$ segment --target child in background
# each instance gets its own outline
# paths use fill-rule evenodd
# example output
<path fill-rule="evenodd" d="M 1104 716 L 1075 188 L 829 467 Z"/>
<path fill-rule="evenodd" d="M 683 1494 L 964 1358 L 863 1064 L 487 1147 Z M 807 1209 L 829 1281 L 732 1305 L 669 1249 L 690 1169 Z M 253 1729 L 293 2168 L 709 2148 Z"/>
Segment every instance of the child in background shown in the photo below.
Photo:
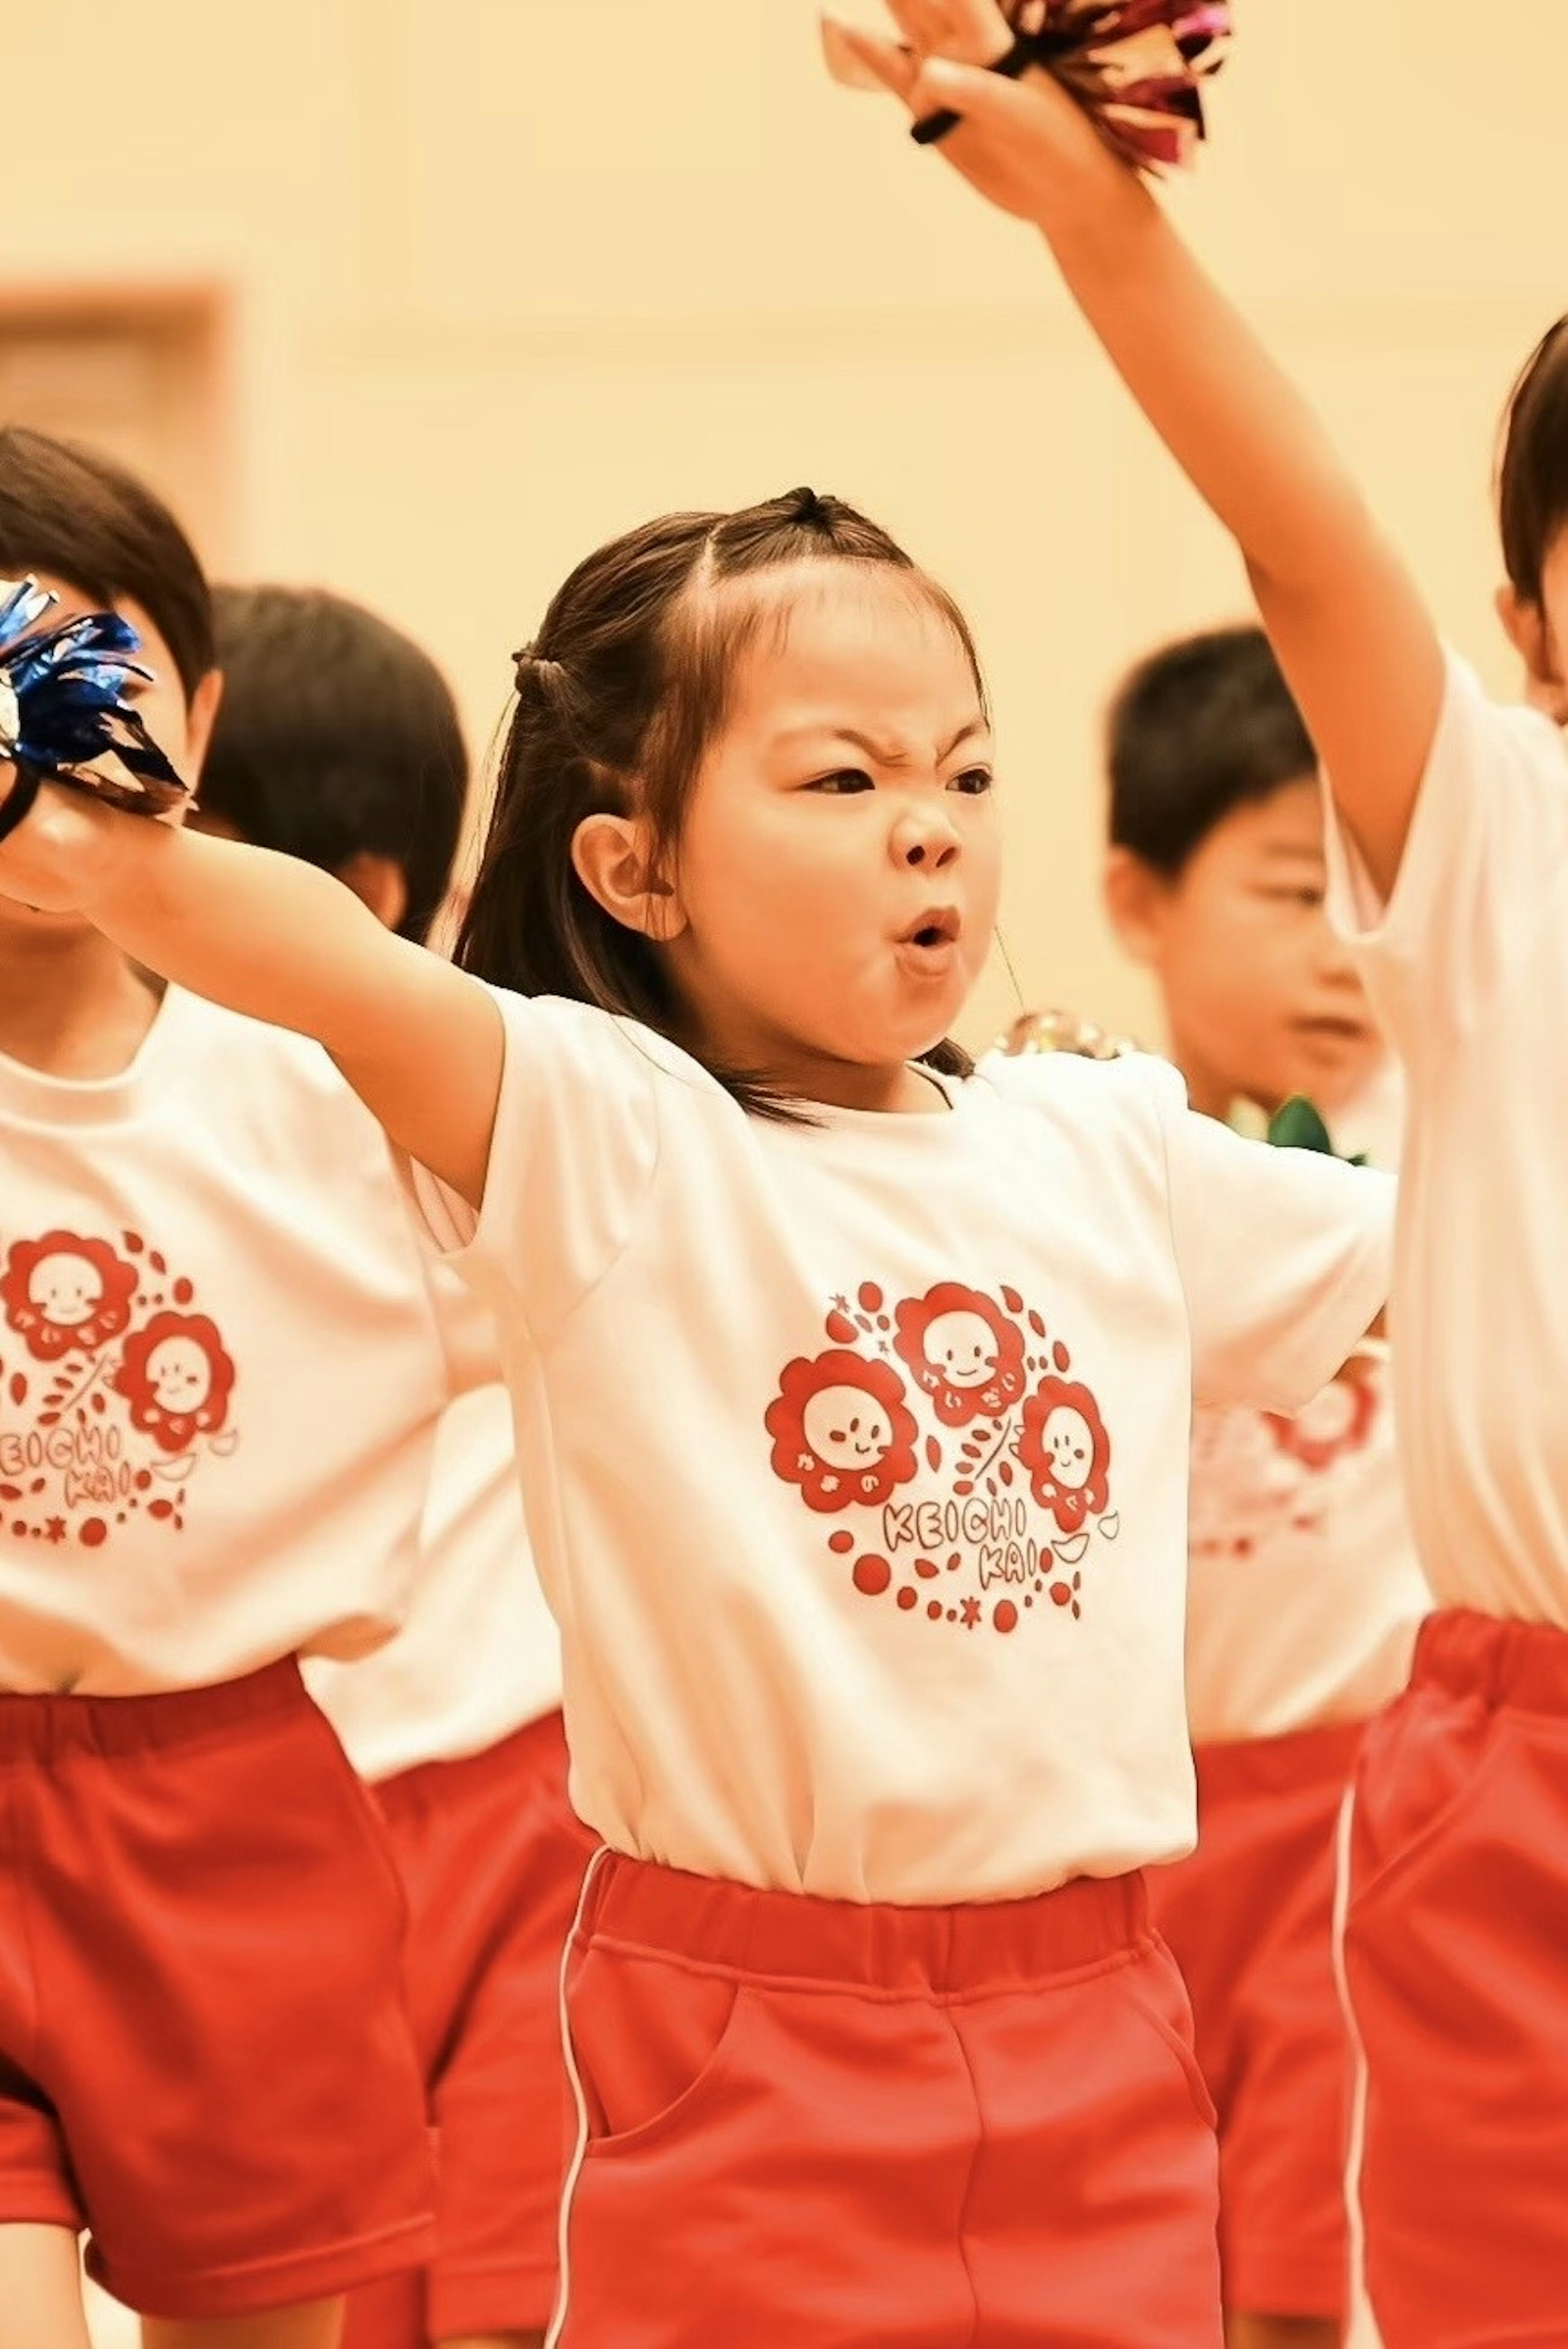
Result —
<path fill-rule="evenodd" d="M 430 1277 L 381 1134 L 318 1050 L 153 980 L 89 921 L 0 898 L 0 1723 L 10 1836 L 0 1873 L 0 2340 L 6 2349 L 76 2349 L 84 2340 L 77 2234 L 88 2230 L 93 2272 L 145 2317 L 148 2349 L 331 2349 L 346 2288 L 422 2260 L 433 2232 L 421 2093 L 400 1991 L 404 1908 L 381 1825 L 299 1677 L 298 1652 L 360 1653 L 395 1628 L 411 1574 L 436 1427 L 455 1383 Z M 149 731 L 187 775 L 198 771 L 219 698 L 207 582 L 175 520 L 143 486 L 104 460 L 36 434 L 0 431 L 0 573 L 38 572 L 69 611 L 113 605 L 136 625 L 156 679 L 134 689 Z"/>
<path fill-rule="evenodd" d="M 1149 1925 L 1141 1871 L 1194 1839 L 1181 1669 L 1190 1398 L 1289 1410 L 1318 1392 L 1376 1315 L 1384 1286 L 1387 1185 L 1333 1160 L 1249 1143 L 1186 1107 L 1179 1078 L 1157 1061 L 1013 1062 L 980 1080 L 947 1037 L 990 947 L 1000 878 L 990 726 L 973 643 L 958 607 L 882 531 L 842 503 L 803 490 L 738 512 L 664 515 L 590 554 L 558 591 L 526 651 L 458 969 L 389 935 L 327 877 L 260 850 L 176 831 L 49 788 L 0 843 L 0 889 L 88 905 L 130 950 L 228 1000 L 319 1036 L 410 1157 L 422 1209 L 497 1311 L 535 1554 L 561 1631 L 576 1797 L 608 1847 L 590 1868 L 566 1970 L 565 2007 L 579 2139 L 562 2217 L 563 2287 L 551 2335 L 568 2349 L 763 2349 L 1089 2340 L 1137 2349 L 1214 2349 L 1220 2336 L 1214 2139 L 1179 1975 Z"/>
<path fill-rule="evenodd" d="M 426 2272 L 386 2279 L 350 2299 L 343 2349 L 414 2349 L 460 2339 L 474 2349 L 522 2349 L 542 2341 L 554 2301 L 556 2217 L 568 2124 L 557 2002 L 560 1960 L 593 1842 L 567 1803 L 558 1640 L 532 1567 L 520 1507 L 510 1407 L 496 1378 L 453 1404 L 438 1443 L 420 1583 L 399 1638 L 365 1662 L 309 1665 L 306 1681 L 384 1809 L 409 1894 L 408 1991 L 439 2149 L 438 2253 Z M 360 607 L 321 591 L 228 587 L 214 598 L 224 696 L 202 775 L 201 825 L 333 870 L 400 936 L 423 940 L 446 891 L 466 795 L 467 762 L 456 708 L 440 670 L 410 639 Z"/>
<path fill-rule="evenodd" d="M 1220 2116 L 1221 2256 L 1231 2349 L 1334 2349 L 1349 2303 L 1344 2195 L 1350 2057 L 1334 1971 L 1332 1924 L 1337 1822 L 1366 1721 L 1406 1685 L 1417 1627 L 1428 1604 L 1404 1515 L 1386 1368 L 1368 1351 L 1293 1419 L 1251 1413 L 1199 1413 L 1195 1432 L 1187 1643 L 1188 1701 L 1199 1783 L 1198 1851 L 1149 1880 L 1155 1920 L 1180 1963 L 1194 2005 L 1198 2054 Z M 1292 1094 L 1309 1097 L 1328 1123 L 1336 1150 L 1397 1164 L 1398 1072 L 1326 914 L 1324 820 L 1313 748 L 1264 634 L 1242 626 L 1169 645 L 1142 662 L 1122 684 L 1109 714 L 1109 908 L 1121 944 L 1158 981 L 1172 1053 L 1195 1106 L 1222 1119 L 1241 1109 L 1270 1115 Z"/>
<path fill-rule="evenodd" d="M 1371 2299 L 1388 2349 L 1471 2349 L 1476 2343 L 1568 2340 L 1568 2032 L 1563 2023 L 1568 1876 L 1568 763 L 1558 730 L 1540 711 L 1497 708 L 1441 639 L 1427 606 L 1302 399 L 1062 88 L 1035 69 L 1017 83 L 982 69 L 1011 47 L 1011 29 L 991 0 L 893 0 L 908 46 L 854 44 L 919 115 L 948 108 L 963 119 L 941 151 L 989 200 L 1042 229 L 1074 295 L 1128 387 L 1244 556 L 1263 619 L 1326 769 L 1334 903 L 1408 1080 L 1398 1227 L 1395 1372 L 1407 1490 L 1422 1567 L 1438 1604 L 1419 1639 L 1410 1687 L 1363 1741 L 1348 1838 L 1343 1962 L 1365 2074 L 1360 2191 Z M 1568 634 L 1568 326 L 1559 323 L 1538 347 L 1511 398 L 1499 482 L 1511 626 L 1543 701 L 1559 709 Z"/>

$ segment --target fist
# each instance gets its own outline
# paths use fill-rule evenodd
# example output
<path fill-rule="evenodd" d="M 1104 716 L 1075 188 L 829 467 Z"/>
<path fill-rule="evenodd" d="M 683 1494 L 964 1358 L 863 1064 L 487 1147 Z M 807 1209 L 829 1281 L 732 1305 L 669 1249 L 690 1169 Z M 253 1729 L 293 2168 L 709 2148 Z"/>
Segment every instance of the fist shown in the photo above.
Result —
<path fill-rule="evenodd" d="M 26 817 L 0 842 L 0 895 L 39 912 L 71 913 L 85 911 L 112 854 L 112 812 L 82 795 L 45 783 Z M 0 762 L 0 817 L 17 785 L 15 768 Z"/>
<path fill-rule="evenodd" d="M 1044 69 L 1033 66 L 1016 80 L 985 70 L 1011 50 L 1014 23 L 1033 32 L 1043 29 L 1050 14 L 1044 0 L 1034 0 L 1006 16 L 995 0 L 887 0 L 901 38 L 896 41 L 826 20 L 825 37 L 829 65 L 836 78 L 860 86 L 878 83 L 901 99 L 917 120 L 951 111 L 959 121 L 936 150 L 996 208 L 1043 227 L 1128 176 L 1078 102 Z"/>

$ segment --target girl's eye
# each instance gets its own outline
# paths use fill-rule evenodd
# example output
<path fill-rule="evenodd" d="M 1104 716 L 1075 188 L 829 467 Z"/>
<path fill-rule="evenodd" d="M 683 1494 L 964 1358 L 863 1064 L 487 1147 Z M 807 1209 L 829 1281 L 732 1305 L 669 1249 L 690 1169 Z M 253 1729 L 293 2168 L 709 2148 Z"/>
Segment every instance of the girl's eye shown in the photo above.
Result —
<path fill-rule="evenodd" d="M 874 789 L 872 779 L 862 770 L 845 770 L 815 780 L 807 788 L 816 792 L 833 795 L 845 795 Z"/>
<path fill-rule="evenodd" d="M 950 787 L 968 795 L 980 796 L 992 791 L 994 780 L 992 771 L 986 768 L 972 768 L 953 778 Z"/>
<path fill-rule="evenodd" d="M 1293 905 L 1315 910 L 1324 904 L 1326 892 L 1324 888 L 1306 885 L 1268 887 L 1262 893 L 1266 902 Z"/>

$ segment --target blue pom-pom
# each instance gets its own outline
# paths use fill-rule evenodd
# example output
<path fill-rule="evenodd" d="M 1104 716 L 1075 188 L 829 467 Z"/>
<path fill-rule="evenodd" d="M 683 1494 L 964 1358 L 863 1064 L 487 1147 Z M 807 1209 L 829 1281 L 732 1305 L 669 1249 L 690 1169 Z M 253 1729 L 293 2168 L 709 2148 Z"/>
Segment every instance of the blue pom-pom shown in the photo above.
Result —
<path fill-rule="evenodd" d="M 37 626 L 58 599 L 30 578 L 19 583 L 0 582 L 0 757 L 47 781 L 67 783 L 140 812 L 159 813 L 187 797 L 187 787 L 124 695 L 128 680 L 151 678 L 134 657 L 140 641 L 131 626 L 114 613 L 90 613 L 38 633 Z M 107 756 L 114 759 L 124 774 L 88 771 Z"/>

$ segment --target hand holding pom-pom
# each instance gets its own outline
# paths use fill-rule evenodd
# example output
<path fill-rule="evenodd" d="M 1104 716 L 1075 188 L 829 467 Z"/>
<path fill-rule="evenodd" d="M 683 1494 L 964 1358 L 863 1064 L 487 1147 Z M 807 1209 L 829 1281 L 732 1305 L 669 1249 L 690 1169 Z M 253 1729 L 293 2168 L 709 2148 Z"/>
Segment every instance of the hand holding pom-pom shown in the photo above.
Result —
<path fill-rule="evenodd" d="M 1232 30 L 1229 0 L 888 0 L 906 42 L 900 47 L 825 19 L 824 47 L 830 73 L 848 88 L 885 87 L 909 99 L 918 116 L 912 136 L 932 145 L 961 126 L 967 109 L 957 105 L 927 110 L 920 93 L 938 88 L 943 65 L 981 68 L 1010 79 L 1046 75 L 1072 98 L 1099 137 L 1123 161 L 1141 172 L 1157 173 L 1189 163 L 1206 131 L 1202 86 L 1222 65 Z M 971 100 L 978 108 L 984 95 L 970 76 Z"/>
<path fill-rule="evenodd" d="M 88 614 L 40 632 L 37 626 L 57 599 L 29 579 L 18 584 L 0 582 L 0 761 L 14 768 L 16 781 L 0 805 L 0 839 L 23 823 L 43 782 L 57 781 L 139 813 L 159 814 L 187 799 L 187 788 L 124 695 L 128 681 L 151 676 L 133 657 L 140 641 L 128 623 L 114 614 Z"/>
<path fill-rule="evenodd" d="M 26 770 L 0 764 L 0 899 L 49 915 L 85 915 L 116 854 L 120 835 L 119 818 L 99 800 L 78 790 L 62 790 Z"/>

